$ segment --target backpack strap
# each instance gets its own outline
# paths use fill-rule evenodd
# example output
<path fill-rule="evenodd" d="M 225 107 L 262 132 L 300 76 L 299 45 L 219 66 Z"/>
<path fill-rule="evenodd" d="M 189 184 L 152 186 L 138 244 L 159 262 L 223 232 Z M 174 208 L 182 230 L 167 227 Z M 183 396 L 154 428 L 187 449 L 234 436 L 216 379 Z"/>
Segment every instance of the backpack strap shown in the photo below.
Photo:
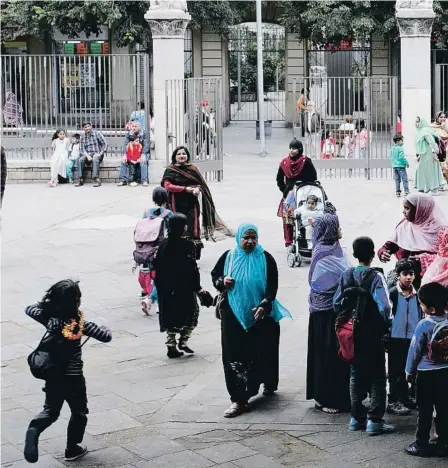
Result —
<path fill-rule="evenodd" d="M 356 286 L 356 283 L 354 275 L 355 268 L 353 267 L 351 267 L 347 269 L 345 273 L 345 287 L 347 288 Z"/>
<path fill-rule="evenodd" d="M 398 303 L 398 289 L 395 287 L 393 287 L 389 292 L 389 297 L 392 303 L 392 315 L 395 317 L 397 311 Z"/>
<path fill-rule="evenodd" d="M 375 270 L 371 269 L 370 268 L 367 274 L 361 283 L 360 286 L 367 290 L 369 292 L 375 279 L 377 275 L 377 273 Z"/>

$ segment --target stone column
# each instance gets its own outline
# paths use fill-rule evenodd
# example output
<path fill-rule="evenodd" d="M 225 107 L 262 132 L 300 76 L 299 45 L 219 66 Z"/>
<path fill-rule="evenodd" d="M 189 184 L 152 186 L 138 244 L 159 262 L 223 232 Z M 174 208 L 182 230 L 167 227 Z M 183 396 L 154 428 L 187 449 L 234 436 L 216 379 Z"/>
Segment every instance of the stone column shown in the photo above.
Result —
<path fill-rule="evenodd" d="M 151 29 L 153 41 L 153 82 L 154 104 L 154 130 L 156 159 L 166 160 L 167 154 L 167 130 L 166 126 L 167 116 L 167 106 L 173 107 L 176 103 L 167 102 L 166 95 L 166 80 L 184 80 L 184 38 L 186 28 L 191 18 L 187 11 L 186 2 L 182 1 L 152 0 L 149 9 L 145 15 L 145 19 L 148 23 Z M 184 134 L 183 128 L 184 122 L 184 112 L 179 112 L 182 118 L 178 118 L 177 133 L 174 145 L 183 144 Z M 178 100 L 183 107 L 183 92 Z"/>
<path fill-rule="evenodd" d="M 412 0 L 403 1 L 396 2 L 396 15 L 400 31 L 401 45 L 401 89 L 402 131 L 404 138 L 404 150 L 406 155 L 415 155 L 414 137 L 416 132 L 415 123 L 416 117 L 420 116 L 429 120 L 431 113 L 431 61 L 430 40 L 435 14 L 432 7 L 432 0 Z"/>

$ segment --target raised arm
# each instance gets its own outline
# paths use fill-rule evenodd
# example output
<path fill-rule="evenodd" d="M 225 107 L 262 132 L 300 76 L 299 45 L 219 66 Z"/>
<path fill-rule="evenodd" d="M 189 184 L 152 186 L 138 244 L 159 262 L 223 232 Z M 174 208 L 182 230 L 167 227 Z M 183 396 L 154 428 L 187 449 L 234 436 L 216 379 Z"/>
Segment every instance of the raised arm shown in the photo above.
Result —
<path fill-rule="evenodd" d="M 43 311 L 42 310 L 37 303 L 27 307 L 25 310 L 25 314 L 27 315 L 41 324 L 45 326 L 46 324 L 46 320 L 43 315 Z"/>
<path fill-rule="evenodd" d="M 84 325 L 84 335 L 95 339 L 101 342 L 106 343 L 112 341 L 112 333 L 110 329 L 104 326 L 99 326 L 92 322 L 86 321 Z"/>

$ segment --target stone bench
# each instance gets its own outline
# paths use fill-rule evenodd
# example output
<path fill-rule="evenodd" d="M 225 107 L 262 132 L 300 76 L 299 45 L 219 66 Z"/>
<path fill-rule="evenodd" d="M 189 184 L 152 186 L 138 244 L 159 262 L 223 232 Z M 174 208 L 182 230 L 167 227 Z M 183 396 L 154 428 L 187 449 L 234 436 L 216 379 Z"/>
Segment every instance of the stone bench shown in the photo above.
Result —
<path fill-rule="evenodd" d="M 50 161 L 37 159 L 25 160 L 12 159 L 7 161 L 8 165 L 8 183 L 36 183 L 48 181 L 50 178 Z M 119 175 L 121 160 L 120 158 L 108 158 L 107 155 L 101 164 L 100 178 L 103 183 L 117 183 L 119 180 Z M 164 168 L 163 160 L 150 160 L 148 166 L 149 182 L 153 184 L 160 183 Z M 87 166 L 86 169 L 87 182 L 91 181 L 91 167 Z"/>

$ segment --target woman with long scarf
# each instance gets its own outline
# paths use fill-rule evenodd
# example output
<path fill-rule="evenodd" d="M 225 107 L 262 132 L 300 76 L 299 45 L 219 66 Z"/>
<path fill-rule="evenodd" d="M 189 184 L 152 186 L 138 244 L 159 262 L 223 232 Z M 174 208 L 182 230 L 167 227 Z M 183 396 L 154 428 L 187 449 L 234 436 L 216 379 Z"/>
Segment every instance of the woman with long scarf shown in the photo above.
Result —
<path fill-rule="evenodd" d="M 198 245 L 202 236 L 207 240 L 213 239 L 217 231 L 222 234 L 228 236 L 232 236 L 232 232 L 227 228 L 217 214 L 209 187 L 196 166 L 190 163 L 190 154 L 187 148 L 183 146 L 180 146 L 174 150 L 172 157 L 172 161 L 165 171 L 161 184 L 169 192 L 171 209 L 175 213 L 183 213 L 187 218 L 188 225 L 186 237 L 195 241 Z M 200 201 L 202 197 L 202 231 L 201 233 L 200 218 L 201 210 Z"/>
<path fill-rule="evenodd" d="M 415 175 L 415 188 L 420 192 L 427 193 L 429 192 L 433 195 L 438 195 L 438 188 L 444 184 L 444 180 L 438 156 L 439 149 L 435 139 L 438 135 L 436 129 L 432 128 L 424 118 L 417 117 L 416 122 L 417 133 L 415 139 L 415 143 L 418 163 Z"/>
<path fill-rule="evenodd" d="M 437 238 L 437 252 L 434 254 L 421 254 L 415 258 L 421 263 L 422 277 L 422 285 L 434 282 L 441 283 L 444 287 L 448 288 L 448 226 L 444 226 L 439 231 Z"/>
<path fill-rule="evenodd" d="M 299 181 L 304 182 L 315 182 L 317 178 L 316 170 L 311 160 L 303 155 L 303 144 L 294 138 L 290 143 L 289 148 L 289 156 L 283 159 L 280 164 L 277 174 L 277 185 L 282 194 L 282 199 L 279 206 L 277 215 L 283 219 L 284 235 L 285 246 L 290 250 L 294 242 L 293 233 L 295 201 L 295 196 L 293 192 L 294 184 Z"/>
<path fill-rule="evenodd" d="M 441 140 L 445 146 L 445 151 L 448 152 L 448 121 L 446 115 L 446 113 L 442 111 L 438 111 L 435 116 L 435 118 L 433 126 L 437 132 L 438 136 Z M 444 179 L 448 184 L 448 162 L 445 158 L 445 161 L 440 162 Z M 443 186 L 441 186 L 439 190 L 443 191 Z"/>
<path fill-rule="evenodd" d="M 349 365 L 343 362 L 338 356 L 338 345 L 335 330 L 335 320 L 336 316 L 333 306 L 333 297 L 336 292 L 342 274 L 349 266 L 339 242 L 341 231 L 338 217 L 333 214 L 325 214 L 321 217 L 317 218 L 314 224 L 312 261 L 309 273 L 309 282 L 310 288 L 309 299 L 310 315 L 309 319 L 306 399 L 315 399 L 315 408 L 326 413 L 331 414 L 350 410 L 349 378 Z"/>
<path fill-rule="evenodd" d="M 183 237 L 186 231 L 187 219 L 183 214 L 172 214 L 168 221 L 168 237 L 161 243 L 156 256 L 153 267 L 159 302 L 159 314 L 160 332 L 167 332 L 167 357 L 176 359 L 186 353 L 191 354 L 195 352 L 186 344 L 198 323 L 199 309 L 197 298 L 203 299 L 210 294 L 202 289 L 200 282 L 200 274 L 195 259 L 195 248 L 193 242 Z M 180 335 L 178 342 L 176 340 L 176 334 Z"/>
<path fill-rule="evenodd" d="M 278 287 L 278 271 L 275 259 L 258 244 L 258 228 L 252 224 L 242 224 L 238 229 L 236 236 L 236 248 L 223 254 L 211 273 L 214 287 L 225 296 L 221 306 L 222 346 L 222 355 L 226 384 L 232 404 L 223 415 L 227 418 L 236 417 L 247 409 L 249 399 L 258 394 L 260 385 L 264 384 L 264 396 L 270 396 L 277 390 L 279 377 L 279 344 L 280 332 L 279 321 L 285 317 L 292 317 L 289 313 L 276 299 Z"/>

